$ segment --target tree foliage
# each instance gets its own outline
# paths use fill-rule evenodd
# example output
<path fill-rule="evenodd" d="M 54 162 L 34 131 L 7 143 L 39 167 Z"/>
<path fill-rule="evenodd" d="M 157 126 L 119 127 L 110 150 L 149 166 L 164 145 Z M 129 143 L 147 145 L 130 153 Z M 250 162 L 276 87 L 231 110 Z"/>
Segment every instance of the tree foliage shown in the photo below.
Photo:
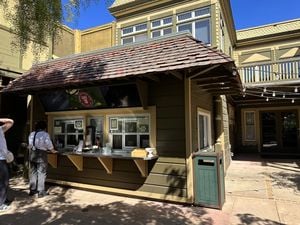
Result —
<path fill-rule="evenodd" d="M 0 7 L 2 7 L 6 18 L 9 22 L 11 26 L 11 31 L 15 34 L 15 38 L 12 43 L 15 49 L 20 49 L 21 53 L 25 53 L 32 42 L 35 55 L 36 54 L 40 53 L 50 40 L 59 40 L 59 36 L 60 34 L 59 29 L 63 21 L 71 21 L 79 15 L 80 9 L 82 7 L 86 7 L 93 1 L 101 1 L 99 0 L 66 0 L 62 2 L 62 0 L 0 0 Z M 106 3 L 113 2 L 108 0 Z"/>

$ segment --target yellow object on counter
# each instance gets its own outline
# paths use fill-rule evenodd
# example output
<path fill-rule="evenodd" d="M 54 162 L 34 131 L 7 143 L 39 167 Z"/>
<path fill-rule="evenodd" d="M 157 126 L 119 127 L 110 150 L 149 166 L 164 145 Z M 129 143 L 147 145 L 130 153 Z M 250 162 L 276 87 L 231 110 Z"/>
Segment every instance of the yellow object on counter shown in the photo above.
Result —
<path fill-rule="evenodd" d="M 146 150 L 143 148 L 138 148 L 134 149 L 131 153 L 131 156 L 134 157 L 147 157 L 147 153 L 148 154 Z"/>

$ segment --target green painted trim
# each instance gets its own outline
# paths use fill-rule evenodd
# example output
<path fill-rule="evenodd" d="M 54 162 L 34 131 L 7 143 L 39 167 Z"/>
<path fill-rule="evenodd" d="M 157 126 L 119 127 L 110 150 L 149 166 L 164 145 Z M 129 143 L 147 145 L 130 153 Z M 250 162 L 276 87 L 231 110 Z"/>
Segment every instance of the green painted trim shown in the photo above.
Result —
<path fill-rule="evenodd" d="M 211 6 L 211 2 L 210 1 L 206 1 L 206 2 L 199 3 L 191 6 L 185 7 L 179 8 L 181 9 L 176 10 L 176 14 L 185 12 L 193 10 L 200 8 L 208 7 Z"/>

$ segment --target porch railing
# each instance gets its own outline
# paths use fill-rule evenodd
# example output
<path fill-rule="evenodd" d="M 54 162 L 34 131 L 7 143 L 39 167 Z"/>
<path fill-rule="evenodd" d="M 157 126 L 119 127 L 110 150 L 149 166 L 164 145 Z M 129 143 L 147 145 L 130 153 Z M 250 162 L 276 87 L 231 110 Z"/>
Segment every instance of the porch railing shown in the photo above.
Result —
<path fill-rule="evenodd" d="M 241 79 L 243 83 L 247 84 L 258 83 L 269 82 L 273 82 L 291 80 L 300 80 L 300 57 L 295 58 L 287 60 L 283 60 L 275 61 L 271 63 L 260 63 L 244 66 L 238 68 Z"/>

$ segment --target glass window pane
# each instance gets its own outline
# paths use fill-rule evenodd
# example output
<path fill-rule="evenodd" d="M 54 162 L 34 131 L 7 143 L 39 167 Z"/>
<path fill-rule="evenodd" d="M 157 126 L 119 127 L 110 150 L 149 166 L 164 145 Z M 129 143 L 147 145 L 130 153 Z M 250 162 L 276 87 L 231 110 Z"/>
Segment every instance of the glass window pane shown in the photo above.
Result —
<path fill-rule="evenodd" d="M 133 37 L 128 37 L 130 38 L 124 38 L 122 39 L 122 43 L 125 44 L 133 43 Z"/>
<path fill-rule="evenodd" d="M 196 30 L 195 31 L 195 38 L 205 43 L 205 44 L 209 44 L 210 42 L 210 21 L 208 20 L 204 20 L 200 21 L 197 21 L 195 25 Z"/>
<path fill-rule="evenodd" d="M 253 125 L 250 125 L 246 126 L 246 140 L 255 140 L 255 127 Z"/>
<path fill-rule="evenodd" d="M 167 17 L 169 18 L 164 18 L 163 21 L 163 25 L 171 24 L 172 22 L 172 17 Z"/>
<path fill-rule="evenodd" d="M 65 136 L 63 135 L 55 135 L 54 138 L 54 144 L 56 149 L 60 149 L 65 147 Z"/>
<path fill-rule="evenodd" d="M 192 35 L 192 24 L 182 24 L 184 25 L 179 25 L 178 28 L 179 33 L 181 31 L 189 31 Z"/>
<path fill-rule="evenodd" d="M 137 145 L 137 135 L 125 135 L 125 146 L 128 147 L 136 147 Z"/>
<path fill-rule="evenodd" d="M 147 28 L 147 24 L 145 23 L 146 24 L 142 24 L 136 25 L 136 31 L 146 30 Z"/>
<path fill-rule="evenodd" d="M 128 34 L 133 32 L 133 27 L 127 27 L 129 28 L 124 28 L 122 29 L 122 33 L 123 35 Z"/>
<path fill-rule="evenodd" d="M 152 27 L 157 27 L 161 25 L 161 21 L 159 20 L 155 21 L 152 22 Z"/>
<path fill-rule="evenodd" d="M 135 36 L 135 40 L 136 42 L 143 41 L 147 39 L 147 33 L 142 33 L 144 34 L 140 34 Z"/>
<path fill-rule="evenodd" d="M 160 33 L 161 33 L 159 29 L 158 31 L 154 31 L 152 32 L 152 36 L 153 38 L 161 36 Z"/>
<path fill-rule="evenodd" d="M 67 135 L 67 145 L 70 146 L 74 146 L 78 144 L 78 139 L 77 141 L 76 135 Z"/>
<path fill-rule="evenodd" d="M 70 133 L 75 133 L 76 131 L 76 129 L 74 127 L 74 123 L 68 123 L 67 126 L 67 131 L 65 132 Z"/>
<path fill-rule="evenodd" d="M 140 135 L 140 146 L 141 148 L 145 148 L 150 146 L 149 143 L 149 135 Z"/>
<path fill-rule="evenodd" d="M 136 133 L 137 131 L 137 122 L 135 121 L 125 121 L 125 133 Z"/>
<path fill-rule="evenodd" d="M 172 28 L 168 28 L 163 30 L 163 35 L 171 34 L 172 32 Z"/>
<path fill-rule="evenodd" d="M 190 12 L 186 12 L 188 13 L 185 13 L 178 15 L 178 21 L 180 21 L 192 18 L 192 13 Z"/>
<path fill-rule="evenodd" d="M 199 125 L 198 130 L 199 128 L 199 143 L 200 149 L 203 149 L 209 147 L 209 139 L 208 141 L 209 135 L 209 120 L 208 116 L 202 115 L 198 115 Z"/>
<path fill-rule="evenodd" d="M 115 149 L 122 149 L 122 135 L 113 135 L 113 138 L 112 143 L 113 141 L 112 148 Z"/>
<path fill-rule="evenodd" d="M 122 120 L 118 120 L 117 123 L 117 127 L 118 125 L 117 129 L 111 130 L 111 133 L 121 133 L 122 132 L 123 122 Z"/>
<path fill-rule="evenodd" d="M 205 15 L 209 15 L 210 13 L 210 8 L 202 8 L 204 9 L 199 9 L 195 11 L 195 15 L 196 17 Z"/>

